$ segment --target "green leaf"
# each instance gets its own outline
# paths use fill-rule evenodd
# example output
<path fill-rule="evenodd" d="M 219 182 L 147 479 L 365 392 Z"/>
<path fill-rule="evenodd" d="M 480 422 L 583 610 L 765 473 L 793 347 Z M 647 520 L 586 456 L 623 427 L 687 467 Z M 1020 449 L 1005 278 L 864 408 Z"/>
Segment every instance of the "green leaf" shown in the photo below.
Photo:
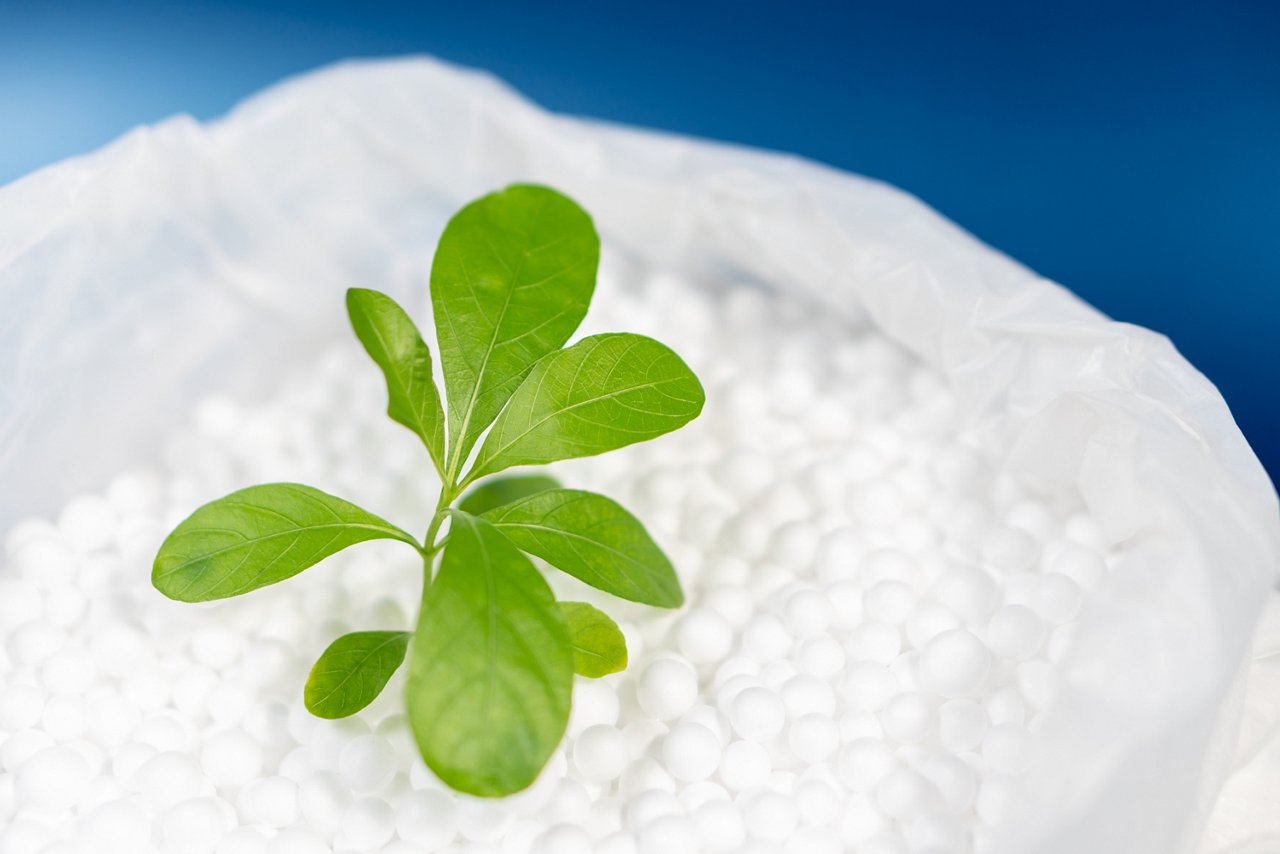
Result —
<path fill-rule="evenodd" d="M 368 353 L 383 371 L 388 389 L 388 416 L 417 434 L 425 444 L 438 470 L 443 471 L 445 456 L 444 418 L 440 397 L 433 378 L 431 354 L 414 323 L 399 305 L 388 296 L 373 290 L 353 288 L 347 291 L 346 303 L 354 331 Z"/>
<path fill-rule="evenodd" d="M 685 425 L 701 412 L 705 394 L 696 376 L 676 354 L 657 341 L 635 334 L 615 333 L 591 336 L 540 361 L 512 397 L 481 446 L 471 479 L 517 465 L 542 464 L 564 459 L 593 455 L 657 437 Z"/>
<path fill-rule="evenodd" d="M 231 597 L 287 579 L 352 544 L 375 539 L 394 539 L 418 546 L 408 533 L 344 500 L 303 485 L 284 483 L 249 487 L 202 506 L 178 525 L 162 544 L 153 566 L 152 583 L 165 596 L 181 601 L 194 602 Z"/>
<path fill-rule="evenodd" d="M 309 674 L 304 691 L 305 706 L 313 715 L 328 719 L 347 717 L 368 706 L 381 692 L 404 659 L 411 633 L 398 631 L 366 631 L 346 634 L 333 642 L 319 658 Z"/>
<path fill-rule="evenodd" d="M 455 471 L 538 359 L 562 347 L 583 319 L 594 289 L 599 256 L 599 239 L 590 218 L 575 202 L 548 188 L 529 185 L 514 185 L 470 203 L 450 220 L 439 242 L 431 272 L 431 293 L 449 409 L 450 460 Z"/>
<path fill-rule="evenodd" d="M 560 606 L 569 634 L 574 656 L 574 669 L 577 674 L 592 678 L 596 678 L 622 671 L 627 665 L 627 651 L 623 634 L 615 622 L 600 610 L 588 604 L 573 602 L 561 602 Z"/>
<path fill-rule="evenodd" d="M 539 493 L 487 512 L 484 517 L 521 549 L 594 587 L 622 598 L 658 607 L 675 608 L 683 604 L 683 596 L 677 576 L 670 562 L 639 521 L 616 502 L 604 496 L 580 490 L 557 489 Z"/>
<path fill-rule="evenodd" d="M 479 515 L 495 508 L 543 491 L 559 488 L 561 484 L 554 478 L 546 475 L 511 475 L 486 481 L 471 489 L 458 504 L 458 508 L 473 515 Z"/>
<path fill-rule="evenodd" d="M 408 705 L 410 723 L 426 765 L 447 785 L 470 794 L 493 797 L 511 794 L 531 784 L 562 738 L 568 721 L 573 672 L 573 654 L 566 627 L 548 584 L 531 562 L 487 522 L 456 510 L 437 577 L 426 590 L 410 658 Z"/>

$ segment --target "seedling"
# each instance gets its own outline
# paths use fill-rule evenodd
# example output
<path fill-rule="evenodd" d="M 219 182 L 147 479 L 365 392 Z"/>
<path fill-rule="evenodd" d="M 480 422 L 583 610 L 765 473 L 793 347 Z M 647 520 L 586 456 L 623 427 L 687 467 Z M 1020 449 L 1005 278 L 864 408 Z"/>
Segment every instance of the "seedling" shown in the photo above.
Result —
<path fill-rule="evenodd" d="M 564 346 L 579 325 L 594 291 L 600 242 L 589 216 L 569 198 L 542 186 L 514 185 L 464 206 L 446 226 L 434 258 L 430 284 L 448 417 L 434 379 L 431 354 L 410 317 L 388 296 L 365 288 L 347 291 L 347 307 L 355 334 L 386 377 L 390 417 L 420 437 L 443 485 L 422 541 L 364 509 L 306 485 L 279 483 L 249 487 L 200 507 L 166 538 L 154 563 L 152 584 L 169 598 L 195 603 L 235 596 L 290 578 L 344 548 L 373 539 L 399 540 L 419 551 L 425 568 L 421 606 L 414 631 L 366 631 L 341 636 L 319 657 L 305 685 L 305 706 L 323 719 L 351 716 L 374 700 L 408 656 L 407 709 L 411 729 L 426 764 L 450 787 L 479 796 L 504 796 L 531 785 L 563 736 L 568 721 L 574 672 L 595 678 L 624 669 L 628 658 L 622 634 L 612 620 L 590 604 L 556 601 L 549 585 L 527 554 L 614 596 L 662 608 L 681 606 L 683 596 L 674 568 L 637 519 L 614 501 L 596 493 L 563 488 L 544 474 L 495 476 L 506 469 L 598 454 L 674 431 L 700 414 L 705 397 L 698 379 L 674 352 L 651 338 L 627 333 L 599 334 Z"/>

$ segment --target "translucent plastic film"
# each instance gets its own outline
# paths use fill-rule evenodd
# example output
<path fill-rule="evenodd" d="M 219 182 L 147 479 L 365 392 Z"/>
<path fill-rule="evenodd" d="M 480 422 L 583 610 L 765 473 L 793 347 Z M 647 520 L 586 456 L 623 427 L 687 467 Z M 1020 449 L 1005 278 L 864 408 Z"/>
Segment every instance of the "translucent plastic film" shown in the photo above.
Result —
<path fill-rule="evenodd" d="M 1089 607 L 1040 740 L 1049 747 L 996 844 L 1008 852 L 1165 854 L 1194 849 L 1213 796 L 1226 774 L 1241 706 L 1225 705 L 1280 558 L 1276 495 L 1215 388 L 1156 333 L 1108 320 L 1061 288 L 978 242 L 910 196 L 885 185 L 792 158 L 548 115 L 489 78 L 424 60 L 342 65 L 277 86 L 206 127 L 183 117 L 134 132 L 99 153 L 50 168 L 0 190 L 0 527 L 27 513 L 42 512 L 147 455 L 202 393 L 252 391 L 271 365 L 306 361 L 323 341 L 346 332 L 340 292 L 354 283 L 380 287 L 418 308 L 423 304 L 431 246 L 446 216 L 462 202 L 513 180 L 535 180 L 564 189 L 591 210 L 607 243 L 641 262 L 689 274 L 728 274 L 803 293 L 831 311 L 864 314 L 946 376 L 965 397 L 970 422 L 1019 472 L 1049 484 L 1072 484 L 1126 555 Z"/>

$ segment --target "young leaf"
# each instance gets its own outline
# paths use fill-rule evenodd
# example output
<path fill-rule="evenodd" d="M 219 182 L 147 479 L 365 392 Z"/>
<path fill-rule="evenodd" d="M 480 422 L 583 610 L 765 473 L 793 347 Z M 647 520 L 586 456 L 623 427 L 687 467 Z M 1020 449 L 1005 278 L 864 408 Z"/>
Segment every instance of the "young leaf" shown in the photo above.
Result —
<path fill-rule="evenodd" d="M 617 503 L 599 494 L 579 490 L 557 489 L 542 492 L 487 512 L 484 517 L 521 549 L 594 587 L 625 599 L 659 607 L 674 608 L 683 604 L 683 595 L 672 565 L 638 520 Z"/>
<path fill-rule="evenodd" d="M 476 516 L 495 508 L 543 491 L 559 488 L 561 484 L 554 478 L 546 475 L 513 475 L 491 479 L 471 489 L 459 502 L 458 507 L 465 512 Z"/>
<path fill-rule="evenodd" d="M 450 461 L 456 468 L 466 459 L 479 435 L 491 422 L 537 360 L 563 346 L 583 318 L 594 289 L 600 243 L 589 216 L 572 200 L 546 187 L 514 185 L 470 203 L 449 221 L 439 243 L 431 271 L 430 284 L 449 411 Z"/>
<path fill-rule="evenodd" d="M 413 322 L 398 304 L 388 296 L 373 290 L 354 288 L 347 290 L 347 308 L 354 331 L 368 353 L 384 372 L 388 393 L 388 416 L 410 429 L 422 439 L 438 469 L 443 471 L 445 456 L 444 418 L 440 398 L 433 378 L 430 352 Z"/>
<path fill-rule="evenodd" d="M 598 609 L 588 604 L 573 602 L 561 602 L 560 607 L 569 633 L 574 655 L 574 669 L 577 674 L 592 678 L 596 678 L 622 671 L 627 666 L 627 651 L 623 634 L 614 621 Z"/>
<path fill-rule="evenodd" d="M 490 797 L 508 795 L 531 785 L 562 737 L 568 721 L 573 671 L 573 654 L 565 624 L 546 581 L 529 560 L 487 522 L 456 510 L 452 515 L 452 526 L 437 576 L 426 589 L 410 658 L 408 706 L 410 725 L 425 762 L 442 781 L 461 792 Z"/>
<path fill-rule="evenodd" d="M 297 484 L 283 483 L 248 487 L 200 507 L 172 531 L 161 546 L 153 566 L 152 583 L 162 594 L 179 601 L 196 602 L 230 597 L 285 580 L 352 544 L 374 539 L 394 539 L 418 546 L 412 536 L 353 504 L 310 487 Z"/>
<path fill-rule="evenodd" d="M 411 633 L 397 631 L 368 631 L 347 634 L 337 639 L 324 651 L 311 670 L 304 689 L 305 706 L 314 716 L 329 719 L 347 717 L 368 706 L 381 692 L 404 659 Z"/>
<path fill-rule="evenodd" d="M 684 425 L 701 413 L 705 393 L 695 375 L 673 351 L 656 341 L 636 334 L 616 333 L 591 336 L 540 361 L 511 398 L 482 444 L 471 478 L 519 465 L 547 463 L 569 458 L 593 455 L 657 437 Z"/>

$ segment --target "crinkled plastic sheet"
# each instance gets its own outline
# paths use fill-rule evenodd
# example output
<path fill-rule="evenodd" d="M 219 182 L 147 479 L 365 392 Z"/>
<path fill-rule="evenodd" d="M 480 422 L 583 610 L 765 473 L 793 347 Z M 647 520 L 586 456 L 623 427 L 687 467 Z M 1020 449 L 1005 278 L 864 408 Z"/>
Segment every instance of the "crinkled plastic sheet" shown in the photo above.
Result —
<path fill-rule="evenodd" d="M 697 275 L 731 275 L 806 294 L 829 311 L 863 314 L 950 379 L 968 404 L 968 416 L 1011 467 L 1046 484 L 1074 484 L 1126 555 L 1082 615 L 1077 646 L 1063 666 L 1064 682 L 1041 730 L 1046 750 L 997 840 L 1007 852 L 1155 854 L 1194 850 L 1231 758 L 1244 703 L 1238 677 L 1256 619 L 1280 563 L 1276 495 L 1216 390 L 1157 333 L 1109 320 L 1065 290 L 985 246 L 913 198 L 889 186 L 789 157 L 549 115 L 487 76 L 415 59 L 340 65 L 276 86 L 206 127 L 182 117 L 133 132 L 97 154 L 56 165 L 0 190 L 0 529 L 29 512 L 48 512 L 76 491 L 101 485 L 115 470 L 152 457 L 158 440 L 209 390 L 249 393 L 344 329 L 340 291 L 353 283 L 382 287 L 422 307 L 431 246 L 447 215 L 463 201 L 514 180 L 543 181 L 573 194 L 593 213 L 608 244 L 644 263 Z"/>

